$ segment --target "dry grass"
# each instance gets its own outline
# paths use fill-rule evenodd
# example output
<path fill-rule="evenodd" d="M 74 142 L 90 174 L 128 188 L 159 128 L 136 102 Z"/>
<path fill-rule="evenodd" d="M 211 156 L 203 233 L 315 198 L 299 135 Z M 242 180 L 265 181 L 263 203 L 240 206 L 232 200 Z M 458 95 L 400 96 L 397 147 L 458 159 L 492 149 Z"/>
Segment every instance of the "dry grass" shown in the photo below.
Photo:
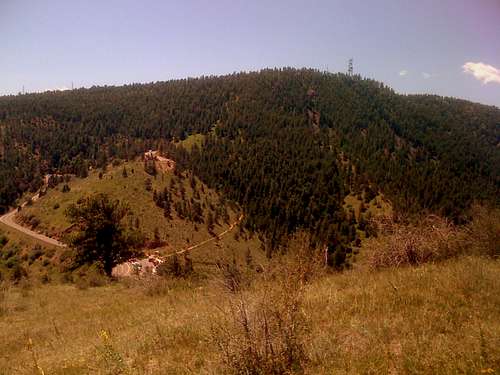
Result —
<path fill-rule="evenodd" d="M 9 288 L 8 284 L 1 281 L 0 282 L 0 318 L 8 312 L 8 300 Z"/>
<path fill-rule="evenodd" d="M 499 218 L 488 211 L 467 227 L 458 229 L 436 217 L 416 227 L 389 226 L 377 240 L 378 249 L 393 249 L 379 264 L 384 265 L 376 270 L 360 267 L 338 274 L 327 274 L 320 261 L 306 256 L 303 237 L 292 241 L 290 253 L 264 265 L 264 273 L 237 263 L 243 282 L 229 292 L 223 277 L 158 278 L 107 284 L 101 287 L 80 289 L 73 285 L 5 286 L 0 293 L 0 374 L 145 374 L 292 374 L 363 374 L 494 373 L 500 369 L 500 263 L 496 256 Z M 419 265 L 414 267 L 386 267 L 403 264 Z M 458 252 L 453 245 L 456 241 L 462 247 Z"/>
<path fill-rule="evenodd" d="M 213 340 L 221 354 L 221 359 L 225 366 L 228 373 L 241 374 L 285 374 L 302 371 L 307 358 L 304 347 L 305 325 L 306 320 L 301 310 L 302 294 L 300 290 L 289 288 L 285 294 L 283 289 L 278 290 L 274 289 L 271 291 L 267 290 L 262 297 L 255 301 L 251 301 L 241 294 L 231 300 L 228 309 L 218 321 L 212 332 Z"/>
<path fill-rule="evenodd" d="M 309 288 L 305 308 L 313 328 L 312 335 L 314 339 L 310 344 L 311 358 L 310 373 L 394 374 L 467 373 L 479 373 L 493 369 L 493 373 L 500 369 L 500 284 L 499 278 L 500 264 L 495 261 L 474 257 L 467 257 L 435 264 L 427 264 L 420 267 L 392 269 L 369 273 L 354 270 L 331 278 Z"/>
<path fill-rule="evenodd" d="M 291 291 L 287 277 L 281 281 L 259 279 L 250 287 L 243 291 L 244 307 L 239 307 L 239 294 L 230 294 L 221 288 L 221 281 L 167 280 L 160 293 L 149 293 L 146 285 L 115 284 L 82 290 L 70 285 L 46 285 L 32 288 L 27 294 L 18 287 L 9 288 L 5 313 L 0 319 L 0 374 L 34 374 L 33 352 L 38 366 L 47 374 L 104 374 L 119 373 L 144 374 L 219 374 L 234 369 L 229 361 L 227 368 L 220 360 L 226 355 L 214 345 L 212 327 L 218 326 L 240 336 L 243 326 L 226 314 L 221 314 L 221 308 L 236 307 L 234 317 L 241 319 L 244 315 L 252 328 L 250 336 L 254 352 L 261 356 L 271 344 L 287 364 L 287 348 L 297 348 L 300 367 L 288 366 L 290 372 L 303 370 L 305 374 L 415 373 L 479 373 L 490 368 L 497 372 L 500 368 L 500 263 L 490 258 L 466 257 L 413 268 L 389 268 L 375 273 L 358 270 L 313 278 L 307 284 L 299 283 L 299 295 Z M 231 351 L 237 358 L 241 344 Z M 269 334 L 264 330 L 267 318 Z M 281 332 L 280 324 L 287 328 Z"/>
<path fill-rule="evenodd" d="M 472 254 L 489 256 L 498 259 L 500 256 L 500 209 L 490 208 L 477 205 L 472 208 L 472 215 L 474 219 L 471 223 L 464 228 L 462 235 L 463 240 L 469 245 L 470 251 Z"/>
<path fill-rule="evenodd" d="M 307 282 L 317 275 L 316 270 L 317 263 L 310 256 L 306 257 L 304 247 L 299 247 L 299 251 L 289 254 L 269 264 L 269 268 L 256 285 L 252 285 L 249 290 L 233 287 L 240 284 L 237 280 L 228 283 L 226 273 L 224 273 L 224 285 L 227 290 L 226 303 L 222 306 L 212 329 L 212 340 L 218 349 L 221 361 L 224 365 L 225 372 L 233 374 L 276 374 L 302 373 L 308 361 L 305 345 L 307 341 L 307 320 L 303 309 L 304 291 Z"/>

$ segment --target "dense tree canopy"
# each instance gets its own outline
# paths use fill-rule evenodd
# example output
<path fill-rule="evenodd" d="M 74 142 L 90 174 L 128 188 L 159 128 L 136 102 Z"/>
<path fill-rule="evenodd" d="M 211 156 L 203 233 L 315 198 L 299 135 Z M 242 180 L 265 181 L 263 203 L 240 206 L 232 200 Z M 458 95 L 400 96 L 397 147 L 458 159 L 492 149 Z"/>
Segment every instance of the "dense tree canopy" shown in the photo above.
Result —
<path fill-rule="evenodd" d="M 191 170 L 205 182 L 241 204 L 246 212 L 246 227 L 263 234 L 274 248 L 283 236 L 298 229 L 310 230 L 319 241 L 342 246 L 355 240 L 357 223 L 342 209 L 342 200 L 350 192 L 383 192 L 393 203 L 397 211 L 409 213 L 431 211 L 462 221 L 466 210 L 474 200 L 484 200 L 500 205 L 500 112 L 498 108 L 455 99 L 432 96 L 402 96 L 377 81 L 304 69 L 287 69 L 268 69 L 260 72 L 118 87 L 102 87 L 0 98 L 0 204 L 4 209 L 26 190 L 36 190 L 46 172 L 74 173 L 85 177 L 89 166 L 102 167 L 113 158 L 130 159 L 149 149 L 159 149 L 176 159 L 179 168 Z M 205 142 L 189 151 L 173 144 L 197 132 L 206 135 Z"/>
<path fill-rule="evenodd" d="M 71 223 L 76 225 L 77 231 L 70 237 L 70 244 L 77 250 L 75 261 L 76 265 L 100 263 L 105 273 L 110 276 L 114 266 L 127 260 L 135 255 L 134 246 L 138 245 L 139 235 L 129 231 L 122 225 L 122 220 L 128 212 L 128 208 L 119 202 L 110 200 L 108 196 L 103 194 L 98 194 L 83 199 L 80 203 L 69 206 L 66 213 Z"/>

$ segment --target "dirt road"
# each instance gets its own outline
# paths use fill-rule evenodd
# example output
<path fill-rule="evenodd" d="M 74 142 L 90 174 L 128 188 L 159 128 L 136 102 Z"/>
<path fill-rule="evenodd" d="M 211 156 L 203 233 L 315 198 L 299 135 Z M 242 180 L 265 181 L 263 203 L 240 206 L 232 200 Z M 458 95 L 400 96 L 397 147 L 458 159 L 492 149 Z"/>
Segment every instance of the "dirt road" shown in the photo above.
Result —
<path fill-rule="evenodd" d="M 66 247 L 66 245 L 61 242 L 57 240 L 31 230 L 15 222 L 15 216 L 18 211 L 14 209 L 0 217 L 0 222 L 11 228 L 23 233 L 26 235 L 44 243 L 48 245 L 60 247 Z M 31 198 L 34 201 L 38 199 L 38 194 Z M 25 203 L 21 206 L 24 207 Z"/>
<path fill-rule="evenodd" d="M 206 244 L 221 238 L 233 230 L 235 226 L 241 222 L 244 216 L 242 213 L 238 219 L 229 226 L 229 228 L 218 234 L 196 244 L 183 249 L 178 251 L 175 251 L 167 255 L 160 257 L 163 261 L 168 258 L 172 257 L 175 255 L 181 255 L 185 253 L 189 252 Z M 131 275 L 133 271 L 133 267 L 132 262 L 126 262 L 116 266 L 113 270 L 113 275 L 119 277 L 123 277 Z M 148 257 L 134 262 L 139 263 L 144 266 L 145 264 L 151 267 L 154 266 L 148 263 Z"/>

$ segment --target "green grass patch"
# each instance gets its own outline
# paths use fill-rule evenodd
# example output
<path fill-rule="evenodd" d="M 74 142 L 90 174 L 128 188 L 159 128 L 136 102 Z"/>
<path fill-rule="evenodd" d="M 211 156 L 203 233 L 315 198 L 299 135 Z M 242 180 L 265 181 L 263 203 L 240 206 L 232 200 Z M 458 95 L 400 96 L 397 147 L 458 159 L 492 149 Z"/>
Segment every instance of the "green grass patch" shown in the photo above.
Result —
<path fill-rule="evenodd" d="M 185 139 L 176 143 L 176 145 L 180 145 L 182 146 L 189 151 L 196 145 L 201 148 L 202 145 L 206 137 L 204 134 L 193 134 L 191 135 L 190 135 Z"/>

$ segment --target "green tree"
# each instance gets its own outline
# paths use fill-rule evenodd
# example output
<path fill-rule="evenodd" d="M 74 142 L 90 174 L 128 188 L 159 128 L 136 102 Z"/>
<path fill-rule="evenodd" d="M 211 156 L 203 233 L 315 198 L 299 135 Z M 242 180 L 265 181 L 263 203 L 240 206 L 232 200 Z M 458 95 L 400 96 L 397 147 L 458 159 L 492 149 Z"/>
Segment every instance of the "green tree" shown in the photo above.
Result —
<path fill-rule="evenodd" d="M 213 215 L 211 211 L 209 211 L 207 216 L 207 220 L 206 224 L 208 232 L 213 235 L 214 233 L 214 219 Z"/>
<path fill-rule="evenodd" d="M 72 224 L 76 225 L 78 230 L 70 239 L 69 244 L 76 249 L 75 262 L 77 266 L 87 264 L 100 263 L 106 275 L 111 276 L 113 267 L 138 254 L 135 248 L 140 243 L 141 235 L 137 232 L 127 231 L 122 224 L 123 219 L 129 211 L 128 207 L 117 200 L 112 200 L 105 194 L 96 194 L 82 200 L 80 204 L 74 204 L 67 208 L 66 214 Z"/>

